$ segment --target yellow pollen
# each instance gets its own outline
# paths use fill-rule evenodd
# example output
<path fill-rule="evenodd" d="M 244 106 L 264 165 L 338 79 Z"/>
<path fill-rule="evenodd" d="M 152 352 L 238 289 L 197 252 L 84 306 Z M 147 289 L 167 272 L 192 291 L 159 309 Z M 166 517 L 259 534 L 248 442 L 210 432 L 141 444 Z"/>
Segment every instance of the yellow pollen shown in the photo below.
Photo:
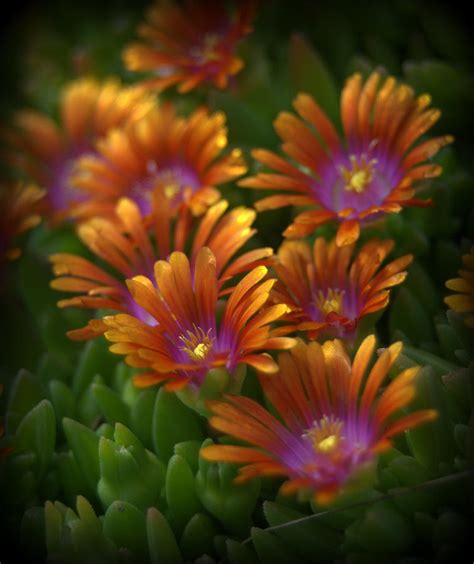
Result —
<path fill-rule="evenodd" d="M 349 157 L 351 164 L 350 169 L 343 166 L 340 167 L 339 171 L 345 183 L 344 189 L 347 191 L 358 193 L 363 193 L 372 180 L 374 172 L 374 167 L 377 163 L 377 159 L 368 160 L 365 154 L 360 157 L 359 161 L 353 154 Z"/>
<path fill-rule="evenodd" d="M 210 345 L 205 343 L 199 343 L 194 349 L 192 355 L 194 357 L 198 359 L 202 360 L 206 357 L 208 352 L 210 348 Z"/>
<path fill-rule="evenodd" d="M 338 438 L 334 435 L 330 435 L 318 443 L 317 447 L 319 451 L 320 450 L 324 452 L 327 452 L 332 450 L 336 447 L 338 442 Z"/>
<path fill-rule="evenodd" d="M 187 354 L 190 359 L 196 361 L 202 361 L 206 359 L 212 349 L 214 340 L 210 335 L 211 330 L 209 329 L 206 334 L 200 327 L 193 326 L 193 331 L 189 330 L 186 331 L 186 335 L 181 335 L 179 338 L 183 345 L 179 348 Z"/>
<path fill-rule="evenodd" d="M 342 435 L 343 426 L 343 422 L 333 416 L 329 417 L 325 415 L 318 421 L 314 421 L 312 427 L 303 434 L 303 437 L 309 439 L 315 451 L 320 452 L 329 453 L 337 449 L 344 438 Z"/>
<path fill-rule="evenodd" d="M 170 200 L 178 193 L 180 188 L 178 184 L 174 183 L 169 184 L 165 185 L 164 190 L 164 194 L 166 198 Z"/>
<path fill-rule="evenodd" d="M 342 309 L 342 302 L 344 291 L 340 290 L 329 288 L 325 296 L 322 291 L 318 291 L 315 301 L 315 303 L 319 310 L 325 315 L 333 312 L 339 314 Z"/>

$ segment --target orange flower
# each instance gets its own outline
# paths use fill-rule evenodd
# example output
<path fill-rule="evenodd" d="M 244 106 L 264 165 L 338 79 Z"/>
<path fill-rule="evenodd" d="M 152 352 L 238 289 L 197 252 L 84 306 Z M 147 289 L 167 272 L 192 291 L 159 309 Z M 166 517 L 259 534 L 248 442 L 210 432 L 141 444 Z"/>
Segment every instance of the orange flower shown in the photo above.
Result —
<path fill-rule="evenodd" d="M 163 90 L 178 83 L 178 92 L 184 93 L 194 89 L 202 83 L 209 82 L 222 89 L 227 86 L 229 78 L 239 72 L 243 66 L 242 60 L 235 55 L 236 46 L 240 39 L 252 30 L 250 25 L 255 13 L 255 2 L 251 0 L 240 1 L 233 15 L 229 14 L 224 2 L 217 0 L 186 0 L 182 3 L 174 3 L 164 0 L 160 3 L 156 2 L 147 13 L 147 23 L 141 25 L 138 31 L 143 41 L 132 44 L 125 49 L 123 56 L 126 68 L 132 71 L 153 71 L 158 75 L 140 83 L 145 88 Z"/>
<path fill-rule="evenodd" d="M 13 185 L 5 184 L 0 187 L 0 206 L 1 210 L 0 235 L 0 262 L 17 258 L 21 253 L 20 248 L 12 246 L 14 239 L 19 235 L 27 231 L 37 225 L 41 220 L 41 208 L 44 191 L 32 184 L 24 185 L 18 183 Z"/>
<path fill-rule="evenodd" d="M 155 320 L 134 301 L 128 290 L 125 280 L 138 275 L 152 276 L 155 260 L 167 258 L 172 250 L 185 251 L 192 233 L 192 245 L 190 249 L 191 264 L 194 265 L 199 249 L 206 244 L 216 256 L 216 269 L 219 290 L 223 292 L 222 286 L 233 277 L 271 260 L 272 248 L 262 248 L 249 251 L 230 262 L 232 258 L 254 234 L 256 230 L 251 228 L 256 216 L 253 210 L 239 206 L 225 214 L 228 204 L 224 199 L 210 208 L 196 227 L 196 220 L 183 212 L 175 222 L 164 205 L 157 205 L 153 223 L 148 228 L 136 203 L 124 197 L 118 203 L 115 211 L 116 219 L 96 218 L 82 224 L 78 229 L 79 236 L 92 253 L 98 257 L 104 268 L 80 256 L 69 254 L 55 254 L 50 257 L 56 277 L 50 285 L 57 290 L 74 293 L 79 295 L 58 301 L 59 307 L 76 307 L 95 310 L 105 309 L 134 315 L 146 322 L 154 324 Z M 68 336 L 75 340 L 91 339 L 103 334 L 107 327 L 102 319 L 91 319 L 85 327 L 67 332 Z"/>
<path fill-rule="evenodd" d="M 364 316 L 382 309 L 388 304 L 390 293 L 389 287 L 402 283 L 407 274 L 404 270 L 412 261 L 412 255 L 402 256 L 381 268 L 383 262 L 394 246 L 393 240 L 371 240 L 354 256 L 354 244 L 338 247 L 334 239 L 329 243 L 323 238 L 317 238 L 314 243 L 313 252 L 305 241 L 285 241 L 278 252 L 278 260 L 274 267 L 280 281 L 273 290 L 274 299 L 278 302 L 286 303 L 291 311 L 283 319 L 292 323 L 285 331 L 307 331 L 310 338 L 315 338 L 324 333 L 339 337 L 350 336 L 355 330 L 359 322 Z"/>
<path fill-rule="evenodd" d="M 421 410 L 401 416 L 400 410 L 409 404 L 415 395 L 414 380 L 419 369 L 415 367 L 405 370 L 392 380 L 381 393 L 377 395 L 382 384 L 401 351 L 402 345 L 398 342 L 385 349 L 370 370 L 364 385 L 363 381 L 375 348 L 375 338 L 372 334 L 364 340 L 351 364 L 341 341 L 326 341 L 323 345 L 313 342 L 308 345 L 299 340 L 291 352 L 279 354 L 280 373 L 271 376 L 261 375 L 260 379 L 264 392 L 281 419 L 277 418 L 252 399 L 230 395 L 226 396 L 226 401 L 213 401 L 208 404 L 214 415 L 210 419 L 210 424 L 219 431 L 253 446 L 211 445 L 201 449 L 201 456 L 207 460 L 243 464 L 236 481 L 241 482 L 257 476 L 285 476 L 287 480 L 282 487 L 282 493 L 289 494 L 298 491 L 311 493 L 319 504 L 328 504 L 338 495 L 350 489 L 375 465 L 377 454 L 391 447 L 391 437 L 433 419 L 438 415 L 435 410 Z"/>
<path fill-rule="evenodd" d="M 472 246 L 470 252 L 462 257 L 463 262 L 466 269 L 458 272 L 461 278 L 451 279 L 446 282 L 446 287 L 459 293 L 446 297 L 444 300 L 451 310 L 461 313 L 468 313 L 469 315 L 464 319 L 467 326 L 474 328 L 474 246 Z"/>
<path fill-rule="evenodd" d="M 104 318 L 104 322 L 110 328 L 104 335 L 114 343 L 110 348 L 111 352 L 126 355 L 126 360 L 132 367 L 152 369 L 152 373 L 139 374 L 135 378 L 135 385 L 146 386 L 168 380 L 166 388 L 176 390 L 188 385 L 198 390 L 210 368 L 224 367 L 233 375 L 238 364 L 247 364 L 265 372 L 274 372 L 278 368 L 271 357 L 264 351 L 288 348 L 295 344 L 293 339 L 273 336 L 270 324 L 281 316 L 287 309 L 285 305 L 279 304 L 264 307 L 268 299 L 270 290 L 275 280 L 271 279 L 266 280 L 267 268 L 263 266 L 256 267 L 235 286 L 223 306 L 222 314 L 218 316 L 218 296 L 219 284 L 216 258 L 209 248 L 203 247 L 198 251 L 193 269 L 186 255 L 180 252 L 173 252 L 168 261 L 158 261 L 154 266 L 157 289 L 146 276 L 139 276 L 127 281 L 129 289 L 136 303 L 158 322 L 154 327 L 145 323 L 135 316 L 120 314 Z"/>
<path fill-rule="evenodd" d="M 127 196 L 136 201 L 144 213 L 150 213 L 154 193 L 158 192 L 168 200 L 168 205 L 176 210 L 183 205 L 188 206 L 195 215 L 199 215 L 219 199 L 220 193 L 214 186 L 230 181 L 247 171 L 239 149 L 235 149 L 227 156 L 219 157 L 220 152 L 227 145 L 227 131 L 224 126 L 225 116 L 220 112 L 211 115 L 203 108 L 196 110 L 188 119 L 177 116 L 171 103 L 150 111 L 143 120 L 127 128 L 112 131 L 106 138 L 98 143 L 99 155 L 95 157 L 86 156 L 79 161 L 73 181 L 74 185 L 88 196 L 79 212 L 83 216 L 94 215 L 98 207 L 113 209 L 116 202 L 121 196 Z"/>
<path fill-rule="evenodd" d="M 15 116 L 14 125 L 6 134 L 9 147 L 7 157 L 10 162 L 47 191 L 46 198 L 49 216 L 53 223 L 60 222 L 71 218 L 74 209 L 84 196 L 72 187 L 70 180 L 74 164 L 81 155 L 95 154 L 95 143 L 111 129 L 139 120 L 150 110 L 154 103 L 152 98 L 141 93 L 135 88 L 121 86 L 117 80 L 108 80 L 101 84 L 92 79 L 84 78 L 70 82 L 62 91 L 59 111 L 60 119 L 59 125 L 50 117 L 34 110 L 19 111 Z"/>
<path fill-rule="evenodd" d="M 374 71 L 364 84 L 360 74 L 356 73 L 347 80 L 341 96 L 341 116 L 345 137 L 343 142 L 333 125 L 312 97 L 306 94 L 299 94 L 294 101 L 294 106 L 302 120 L 287 112 L 280 113 L 275 122 L 275 129 L 283 141 L 282 150 L 293 160 L 294 164 L 265 149 L 253 150 L 253 157 L 277 172 L 262 173 L 239 182 L 240 186 L 273 190 L 284 190 L 290 193 L 265 198 L 256 203 L 257 210 L 273 209 L 289 205 L 311 206 L 315 209 L 300 213 L 283 234 L 292 238 L 304 237 L 326 222 L 334 220 L 339 223 L 336 241 L 341 246 L 354 242 L 359 236 L 360 224 L 378 218 L 387 213 L 398 213 L 404 206 L 425 205 L 426 201 L 414 198 L 416 183 L 422 179 L 438 176 L 442 170 L 439 165 L 425 162 L 436 154 L 440 148 L 454 140 L 451 136 L 437 137 L 415 145 L 416 141 L 439 119 L 440 111 L 429 107 L 431 97 L 426 94 L 416 97 L 410 87 L 397 83 L 393 77 L 386 78 L 380 88 L 381 75 Z"/>

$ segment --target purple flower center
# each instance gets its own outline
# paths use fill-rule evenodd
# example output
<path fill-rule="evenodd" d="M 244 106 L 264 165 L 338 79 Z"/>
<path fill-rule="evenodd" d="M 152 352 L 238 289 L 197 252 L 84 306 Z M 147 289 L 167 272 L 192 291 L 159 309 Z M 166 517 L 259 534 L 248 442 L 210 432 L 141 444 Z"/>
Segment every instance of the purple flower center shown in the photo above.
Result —
<path fill-rule="evenodd" d="M 342 152 L 329 161 L 321 171 L 319 180 L 315 181 L 313 187 L 316 196 L 327 209 L 337 212 L 347 209 L 352 210 L 347 218 L 356 218 L 358 214 L 373 206 L 380 206 L 402 179 L 400 168 L 400 160 L 397 156 L 386 154 L 376 141 L 372 141 L 366 149 L 362 151 L 351 150 Z"/>
<path fill-rule="evenodd" d="M 72 204 L 84 200 L 87 195 L 74 187 L 71 183 L 71 177 L 75 166 L 80 157 L 87 155 L 97 155 L 89 146 L 82 146 L 80 147 L 74 147 L 57 158 L 49 167 L 49 181 L 47 182 L 49 202 L 55 211 L 61 211 L 66 209 Z"/>
<path fill-rule="evenodd" d="M 136 202 L 139 206 L 142 213 L 145 214 L 151 212 L 153 193 L 159 190 L 168 202 L 171 208 L 175 208 L 185 199 L 188 194 L 192 194 L 201 184 L 199 177 L 195 170 L 191 167 L 182 163 L 177 163 L 160 166 L 154 161 L 149 161 L 147 168 L 148 175 L 144 178 L 136 182 L 130 189 L 130 195 Z"/>

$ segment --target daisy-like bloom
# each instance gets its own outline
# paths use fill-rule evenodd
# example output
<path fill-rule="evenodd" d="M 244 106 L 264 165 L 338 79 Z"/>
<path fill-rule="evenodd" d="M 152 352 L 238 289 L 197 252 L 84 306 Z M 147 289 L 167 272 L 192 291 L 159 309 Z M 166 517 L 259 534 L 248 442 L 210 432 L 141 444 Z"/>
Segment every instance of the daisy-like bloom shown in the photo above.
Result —
<path fill-rule="evenodd" d="M 396 259 L 381 268 L 383 262 L 394 246 L 393 240 L 369 240 L 354 257 L 354 244 L 338 247 L 335 240 L 328 242 L 323 238 L 316 238 L 313 249 L 304 241 L 284 241 L 278 253 L 278 260 L 274 265 L 279 281 L 273 291 L 273 298 L 280 303 L 286 303 L 291 311 L 284 318 L 292 324 L 284 329 L 288 331 L 307 331 L 309 338 L 313 339 L 324 333 L 334 337 L 347 337 L 353 334 L 359 322 L 364 316 L 382 309 L 389 303 L 390 287 L 402 283 L 408 273 L 404 269 L 412 262 L 412 255 L 406 255 Z"/>
<path fill-rule="evenodd" d="M 256 231 L 251 226 L 257 216 L 253 210 L 243 207 L 237 207 L 225 214 L 228 204 L 224 199 L 211 207 L 197 225 L 188 214 L 183 214 L 174 222 L 164 205 L 157 205 L 153 224 L 148 228 L 136 203 L 124 197 L 118 202 L 115 212 L 116 219 L 95 218 L 78 226 L 78 234 L 82 241 L 104 266 L 100 266 L 80 256 L 69 254 L 54 254 L 49 257 L 56 277 L 50 285 L 57 290 L 78 294 L 74 297 L 58 301 L 59 307 L 76 307 L 95 310 L 105 309 L 134 315 L 146 323 L 156 324 L 155 320 L 135 302 L 128 290 L 125 279 L 140 275 L 151 276 L 157 259 L 166 259 L 172 251 L 185 251 L 192 233 L 192 243 L 189 253 L 191 264 L 194 265 L 199 249 L 206 244 L 213 252 L 216 259 L 216 273 L 219 291 L 227 292 L 221 287 L 236 275 L 250 270 L 260 264 L 267 264 L 272 256 L 272 248 L 261 248 L 246 252 L 230 263 L 231 259 Z M 102 319 L 91 319 L 85 327 L 69 331 L 66 335 L 75 340 L 91 339 L 103 334 L 107 327 Z"/>
<path fill-rule="evenodd" d="M 359 237 L 360 225 L 389 213 L 400 212 L 404 206 L 425 205 L 426 201 L 414 197 L 417 181 L 438 176 L 442 170 L 440 166 L 426 161 L 435 155 L 439 149 L 453 140 L 452 136 L 441 136 L 414 144 L 440 118 L 440 111 L 430 107 L 430 96 L 426 94 L 416 97 L 411 88 L 389 77 L 382 81 L 379 72 L 373 72 L 365 83 L 358 72 L 347 80 L 341 96 L 341 117 L 345 139 L 340 138 L 338 132 L 313 98 L 306 94 L 299 94 L 294 101 L 294 106 L 301 119 L 287 112 L 280 113 L 274 123 L 276 131 L 283 141 L 282 148 L 292 162 L 264 149 L 253 150 L 253 157 L 276 172 L 259 174 L 238 182 L 243 187 L 288 191 L 284 194 L 267 197 L 255 204 L 258 210 L 272 209 L 289 205 L 311 206 L 315 208 L 300 213 L 283 234 L 291 238 L 304 237 L 326 222 L 337 220 L 339 224 L 336 241 L 339 246 L 352 243 Z"/>
<path fill-rule="evenodd" d="M 239 363 L 247 364 L 267 373 L 276 372 L 277 366 L 271 357 L 263 351 L 289 348 L 294 345 L 294 339 L 274 336 L 270 324 L 281 317 L 288 308 L 282 304 L 266 306 L 274 279 L 266 279 L 267 270 L 266 266 L 257 266 L 241 279 L 232 290 L 222 308 L 218 306 L 219 283 L 216 258 L 209 248 L 202 246 L 197 255 L 193 269 L 184 253 L 173 252 L 168 261 L 157 261 L 154 271 L 157 290 L 149 278 L 139 276 L 127 281 L 129 289 L 137 304 L 156 320 L 157 325 L 151 326 L 130 315 L 122 314 L 103 318 L 109 329 L 104 335 L 114 343 L 109 349 L 113 352 L 126 355 L 126 362 L 135 368 L 150 368 L 153 372 L 136 375 L 134 381 L 137 386 L 146 386 L 167 380 L 166 389 L 178 390 L 188 385 L 197 391 L 211 368 L 224 367 L 233 375 Z"/>
<path fill-rule="evenodd" d="M 474 329 L 474 246 L 472 246 L 470 252 L 462 257 L 465 268 L 458 271 L 460 278 L 451 279 L 446 282 L 446 287 L 458 293 L 446 297 L 444 300 L 451 310 L 461 313 L 467 313 L 465 320 L 466 325 Z"/>
<path fill-rule="evenodd" d="M 62 91 L 59 110 L 60 117 L 59 124 L 47 115 L 33 110 L 26 110 L 18 112 L 15 117 L 13 127 L 5 133 L 8 150 L 7 159 L 13 165 L 46 190 L 47 213 L 54 224 L 75 216 L 74 211 L 85 196 L 73 188 L 70 181 L 75 162 L 82 155 L 96 153 L 95 143 L 110 130 L 139 120 L 156 104 L 150 95 L 145 95 L 136 88 L 121 86 L 117 80 L 111 79 L 101 84 L 93 79 L 83 78 L 70 82 Z"/>
<path fill-rule="evenodd" d="M 73 180 L 74 185 L 87 195 L 87 200 L 93 211 L 96 207 L 109 208 L 112 214 L 116 201 L 124 195 L 136 201 L 144 214 L 151 212 L 153 197 L 156 192 L 167 199 L 169 207 L 176 210 L 183 206 L 189 207 L 194 215 L 199 215 L 220 198 L 220 193 L 214 186 L 233 180 L 247 171 L 240 150 L 235 149 L 225 156 L 219 155 L 227 143 L 227 130 L 225 126 L 225 116 L 221 111 L 210 115 L 206 109 L 200 108 L 187 118 L 177 116 L 172 104 L 168 103 L 151 111 L 139 122 L 125 129 L 115 130 L 98 143 L 99 155 L 95 157 L 87 156 L 79 161 Z M 86 202 L 81 212 L 85 215 L 89 215 Z"/>
<path fill-rule="evenodd" d="M 287 480 L 282 487 L 282 493 L 290 494 L 298 491 L 311 494 L 319 504 L 328 504 L 339 494 L 349 490 L 376 465 L 377 454 L 389 448 L 393 436 L 435 418 L 436 410 L 424 410 L 403 414 L 399 411 L 408 405 L 415 395 L 414 380 L 419 368 L 413 367 L 403 371 L 379 393 L 382 384 L 401 351 L 402 347 L 400 341 L 386 348 L 368 372 L 376 342 L 372 334 L 362 342 L 352 364 L 340 340 L 326 341 L 323 345 L 313 342 L 308 345 L 299 340 L 292 352 L 279 354 L 280 373 L 268 377 L 262 374 L 260 380 L 266 395 L 280 416 L 281 421 L 252 399 L 229 395 L 222 401 L 208 402 L 213 415 L 210 419 L 211 425 L 220 432 L 246 442 L 253 446 L 213 445 L 201 449 L 201 455 L 208 460 L 243 464 L 236 480 L 241 482 L 256 476 L 285 476 Z"/>
<path fill-rule="evenodd" d="M 164 0 L 154 4 L 147 13 L 147 23 L 141 25 L 138 31 L 142 41 L 131 44 L 124 50 L 123 57 L 126 68 L 132 71 L 154 71 L 156 76 L 140 83 L 144 88 L 162 90 L 176 84 L 179 93 L 185 93 L 204 83 L 212 83 L 221 90 L 227 86 L 229 78 L 239 72 L 244 65 L 242 60 L 235 55 L 236 46 L 240 39 L 252 30 L 251 25 L 255 12 L 255 2 L 251 0 L 243 0 L 237 4 L 233 13 L 228 10 L 225 2 L 218 0 L 185 0 L 181 4 Z"/>
<path fill-rule="evenodd" d="M 36 226 L 41 220 L 41 211 L 42 201 L 45 195 L 44 191 L 32 184 L 25 185 L 19 183 L 15 184 L 7 184 L 0 186 L 0 207 L 1 211 L 0 228 L 0 262 L 15 259 L 21 254 L 21 249 L 17 247 L 13 244 L 15 238 L 25 232 Z"/>

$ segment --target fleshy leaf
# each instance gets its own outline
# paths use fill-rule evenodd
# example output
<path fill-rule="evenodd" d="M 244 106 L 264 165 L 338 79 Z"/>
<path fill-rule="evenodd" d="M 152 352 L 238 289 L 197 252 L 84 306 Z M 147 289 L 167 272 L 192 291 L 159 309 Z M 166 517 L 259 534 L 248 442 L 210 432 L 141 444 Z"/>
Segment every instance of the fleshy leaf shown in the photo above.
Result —
<path fill-rule="evenodd" d="M 338 552 L 338 548 L 342 541 L 341 535 L 338 531 L 323 524 L 316 519 L 310 521 L 278 530 L 274 533 L 290 548 L 302 558 L 311 561 L 312 557 L 316 554 L 323 560 L 334 560 Z M 270 526 L 280 525 L 304 517 L 304 514 L 272 502 L 266 500 L 263 507 L 265 516 Z"/>
<path fill-rule="evenodd" d="M 187 407 L 178 399 L 174 393 L 167 392 L 161 388 L 157 395 L 154 408 L 153 419 L 153 438 L 154 450 L 162 461 L 167 462 L 173 453 L 174 445 L 179 442 L 187 440 L 197 440 L 202 441 L 203 437 L 200 417 Z"/>
<path fill-rule="evenodd" d="M 135 556 L 139 562 L 145 562 L 148 557 L 148 545 L 145 516 L 142 512 L 133 505 L 125 501 L 120 501 L 116 500 L 110 505 L 105 514 L 103 522 L 103 527 L 104 533 L 119 549 L 123 547 L 131 551 Z"/>
<path fill-rule="evenodd" d="M 92 392 L 107 421 L 111 424 L 118 422 L 128 425 L 129 413 L 128 408 L 122 400 L 119 395 L 107 386 L 100 384 L 92 384 Z"/>
<path fill-rule="evenodd" d="M 167 521 L 159 510 L 151 506 L 147 511 L 146 520 L 146 526 L 150 558 L 152 564 L 161 564 L 166 562 L 168 564 L 182 564 L 183 561 L 174 535 Z"/>
<path fill-rule="evenodd" d="M 22 420 L 16 432 L 15 443 L 15 448 L 19 450 L 33 451 L 36 455 L 36 460 L 35 471 L 39 481 L 46 471 L 51 459 L 54 450 L 56 437 L 56 423 L 54 411 L 51 403 L 47 400 L 42 400 L 39 404 L 32 409 Z"/>
<path fill-rule="evenodd" d="M 214 552 L 213 543 L 213 539 L 217 531 L 213 522 L 208 516 L 202 513 L 197 513 L 189 521 L 185 528 L 180 541 L 180 547 L 185 561 L 192 561 L 204 554 L 212 555 Z"/>
<path fill-rule="evenodd" d="M 339 117 L 339 93 L 333 78 L 330 72 L 320 56 L 303 35 L 295 33 L 290 37 L 289 50 L 289 65 L 290 79 L 292 83 L 295 94 L 302 92 L 312 95 L 327 114 L 333 122 L 337 122 Z"/>
<path fill-rule="evenodd" d="M 43 399 L 45 398 L 45 391 L 38 377 L 26 370 L 21 369 L 15 378 L 10 392 L 6 416 L 6 427 L 9 434 L 13 434 L 22 420 L 29 411 Z"/>
<path fill-rule="evenodd" d="M 94 432 L 83 425 L 71 419 L 66 418 L 62 421 L 67 440 L 79 468 L 92 491 L 96 491 L 98 481 L 100 477 L 99 455 L 98 451 L 99 445 L 99 438 Z"/>
<path fill-rule="evenodd" d="M 173 455 L 169 460 L 166 477 L 166 499 L 169 507 L 170 515 L 170 519 L 176 531 L 181 532 L 192 516 L 203 509 L 196 494 L 195 487 L 195 479 L 190 467 L 184 458 L 179 455 Z"/>
<path fill-rule="evenodd" d="M 251 524 L 251 515 L 256 505 L 260 490 L 260 479 L 254 479 L 242 484 L 233 483 L 237 473 L 235 465 L 223 463 L 213 463 L 209 464 L 200 460 L 200 468 L 196 476 L 196 488 L 200 499 L 205 508 L 215 517 L 224 524 L 224 526 L 234 534 L 241 536 L 248 534 Z"/>

